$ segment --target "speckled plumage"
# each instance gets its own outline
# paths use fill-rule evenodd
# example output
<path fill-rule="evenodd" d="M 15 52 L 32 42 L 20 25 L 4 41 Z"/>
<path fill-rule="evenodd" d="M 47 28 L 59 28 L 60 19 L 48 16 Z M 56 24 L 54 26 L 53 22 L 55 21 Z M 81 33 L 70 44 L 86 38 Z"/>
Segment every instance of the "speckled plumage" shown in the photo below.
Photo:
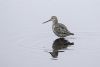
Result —
<path fill-rule="evenodd" d="M 75 35 L 69 31 L 68 31 L 67 27 L 63 24 L 62 23 L 58 23 L 58 20 L 56 16 L 52 16 L 51 19 L 43 23 L 45 23 L 51 21 L 53 22 L 52 29 L 56 36 L 57 35 L 59 37 L 65 37 L 71 35 Z"/>

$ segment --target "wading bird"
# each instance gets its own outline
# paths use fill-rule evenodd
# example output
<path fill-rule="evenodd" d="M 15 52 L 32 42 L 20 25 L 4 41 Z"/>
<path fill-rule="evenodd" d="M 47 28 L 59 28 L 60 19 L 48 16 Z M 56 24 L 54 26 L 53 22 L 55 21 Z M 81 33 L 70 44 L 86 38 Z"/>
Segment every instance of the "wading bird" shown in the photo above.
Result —
<path fill-rule="evenodd" d="M 57 36 L 62 38 L 70 35 L 74 35 L 74 33 L 71 33 L 64 24 L 60 23 L 58 23 L 58 20 L 56 16 L 52 16 L 51 19 L 45 22 L 42 23 L 48 23 L 46 22 L 52 21 L 53 22 L 52 29 L 55 34 L 56 36 L 57 34 Z"/>

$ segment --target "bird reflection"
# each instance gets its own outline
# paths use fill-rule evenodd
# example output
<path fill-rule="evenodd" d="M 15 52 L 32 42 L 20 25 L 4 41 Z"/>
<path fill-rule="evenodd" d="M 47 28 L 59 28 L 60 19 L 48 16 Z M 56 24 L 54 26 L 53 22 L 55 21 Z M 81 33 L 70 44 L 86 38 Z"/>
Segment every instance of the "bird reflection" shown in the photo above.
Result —
<path fill-rule="evenodd" d="M 67 40 L 64 38 L 59 38 L 55 40 L 52 46 L 53 51 L 51 52 L 49 52 L 53 58 L 57 58 L 58 56 L 59 51 L 60 52 L 65 52 L 60 50 L 65 49 L 69 46 L 74 45 L 73 41 L 72 43 Z"/>

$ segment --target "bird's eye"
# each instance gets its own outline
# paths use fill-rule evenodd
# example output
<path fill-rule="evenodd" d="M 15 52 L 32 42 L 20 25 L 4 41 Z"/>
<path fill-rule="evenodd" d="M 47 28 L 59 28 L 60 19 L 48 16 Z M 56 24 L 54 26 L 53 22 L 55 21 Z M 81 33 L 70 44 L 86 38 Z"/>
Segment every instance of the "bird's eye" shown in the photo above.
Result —
<path fill-rule="evenodd" d="M 53 17 L 52 21 L 56 20 L 54 19 Z"/>

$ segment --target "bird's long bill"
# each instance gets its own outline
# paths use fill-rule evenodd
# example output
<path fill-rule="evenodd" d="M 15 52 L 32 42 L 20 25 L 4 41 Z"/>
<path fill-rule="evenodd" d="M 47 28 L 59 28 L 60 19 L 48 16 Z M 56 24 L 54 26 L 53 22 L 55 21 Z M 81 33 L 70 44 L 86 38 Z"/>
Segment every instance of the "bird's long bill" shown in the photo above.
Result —
<path fill-rule="evenodd" d="M 50 18 L 50 20 L 43 22 L 43 24 L 48 22 L 52 20 Z"/>

